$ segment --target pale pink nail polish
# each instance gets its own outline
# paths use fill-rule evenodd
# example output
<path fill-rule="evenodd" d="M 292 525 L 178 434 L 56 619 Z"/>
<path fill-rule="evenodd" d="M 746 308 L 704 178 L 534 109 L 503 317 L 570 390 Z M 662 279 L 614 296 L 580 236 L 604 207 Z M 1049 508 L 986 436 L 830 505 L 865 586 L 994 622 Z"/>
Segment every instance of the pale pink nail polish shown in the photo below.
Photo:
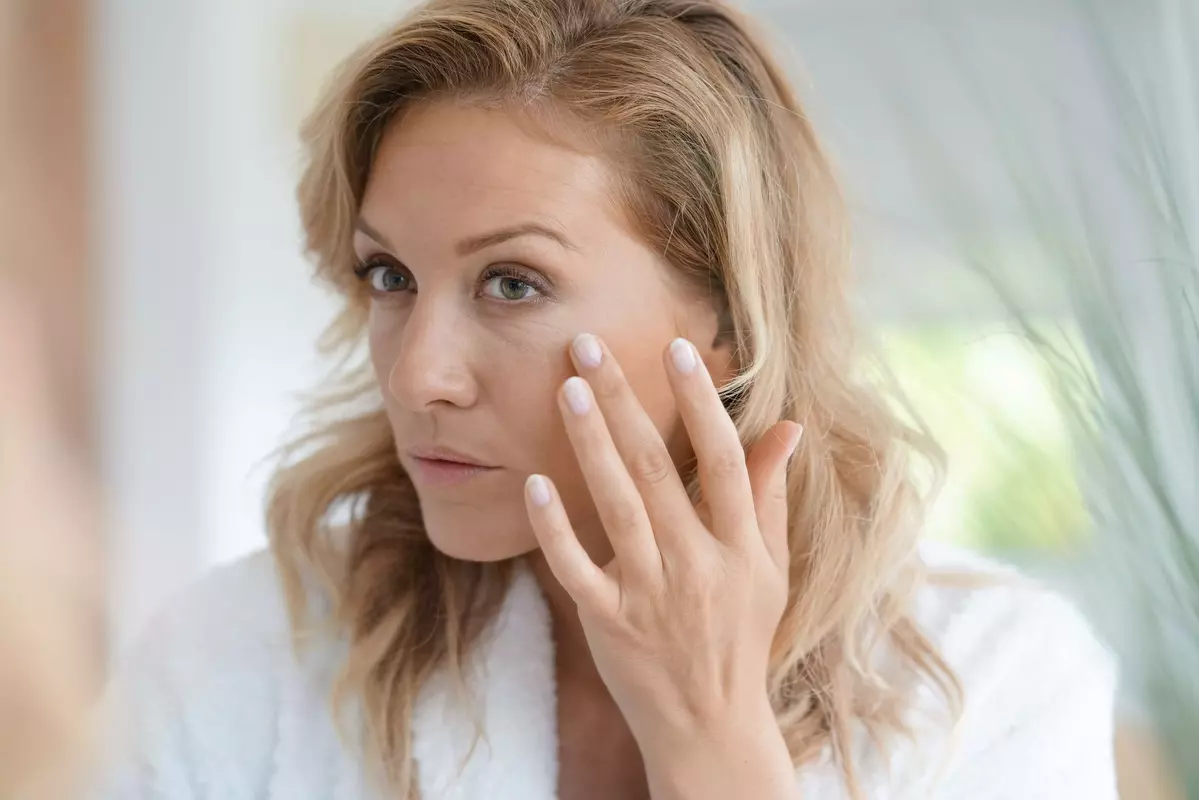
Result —
<path fill-rule="evenodd" d="M 676 338 L 670 346 L 671 359 L 676 369 L 680 372 L 686 374 L 693 372 L 698 362 L 697 354 L 693 345 L 687 340 L 683 338 Z"/>
<path fill-rule="evenodd" d="M 587 413 L 591 407 L 591 400 L 589 388 L 582 378 L 576 376 L 570 378 L 565 382 L 564 389 L 567 404 L 575 414 L 581 416 Z"/>
<path fill-rule="evenodd" d="M 533 504 L 539 507 L 543 507 L 549 504 L 551 497 L 548 482 L 542 475 L 534 474 L 527 479 L 526 486 L 529 497 Z"/>
<path fill-rule="evenodd" d="M 801 442 L 804 431 L 803 425 L 797 423 L 793 434 L 792 435 L 792 440 L 789 446 L 787 459 L 789 460 L 793 457 L 798 448 L 799 443 Z"/>
<path fill-rule="evenodd" d="M 581 365 L 590 368 L 598 367 L 602 360 L 602 349 L 597 338 L 591 334 L 585 333 L 580 335 L 574 340 L 573 347 L 576 357 Z"/>

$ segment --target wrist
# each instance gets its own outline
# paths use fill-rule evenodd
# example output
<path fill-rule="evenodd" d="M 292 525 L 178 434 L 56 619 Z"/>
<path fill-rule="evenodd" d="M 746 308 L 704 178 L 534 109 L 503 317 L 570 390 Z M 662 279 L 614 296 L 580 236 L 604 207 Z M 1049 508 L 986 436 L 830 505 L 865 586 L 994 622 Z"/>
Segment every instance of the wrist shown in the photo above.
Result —
<path fill-rule="evenodd" d="M 653 800 L 702 800 L 709 798 L 755 797 L 764 800 L 791 800 L 797 796 L 795 772 L 788 750 L 768 700 L 763 695 L 762 702 L 741 706 L 736 712 L 702 727 L 641 747 Z"/>

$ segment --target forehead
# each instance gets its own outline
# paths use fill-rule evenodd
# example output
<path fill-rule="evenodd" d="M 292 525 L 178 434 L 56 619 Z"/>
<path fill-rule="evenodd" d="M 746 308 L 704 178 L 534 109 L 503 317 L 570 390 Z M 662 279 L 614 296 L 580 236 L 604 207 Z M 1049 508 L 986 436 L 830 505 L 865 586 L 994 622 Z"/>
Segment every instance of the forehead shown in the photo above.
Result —
<path fill-rule="evenodd" d="M 428 225 L 430 214 L 453 212 L 454 217 L 437 220 L 438 229 L 485 226 L 511 222 L 516 218 L 547 222 L 585 234 L 587 229 L 617 227 L 627 230 L 618 202 L 613 172 L 606 158 L 595 152 L 572 148 L 537 133 L 535 126 L 504 109 L 446 101 L 417 104 L 388 128 L 376 153 L 363 202 L 363 212 L 374 224 L 388 228 L 405 220 Z M 371 213 L 377 208 L 383 219 Z"/>

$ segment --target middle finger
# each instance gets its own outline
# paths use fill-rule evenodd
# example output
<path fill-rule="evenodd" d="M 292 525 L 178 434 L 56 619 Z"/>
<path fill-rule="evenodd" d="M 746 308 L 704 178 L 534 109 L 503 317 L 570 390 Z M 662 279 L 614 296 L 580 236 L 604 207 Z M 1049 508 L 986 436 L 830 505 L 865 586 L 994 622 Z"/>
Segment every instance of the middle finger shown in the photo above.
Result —
<path fill-rule="evenodd" d="M 567 379 L 559 393 L 559 403 L 568 436 L 623 575 L 633 575 L 642 580 L 654 581 L 660 576 L 662 564 L 645 507 L 634 483 L 619 456 L 602 413 L 595 403 L 595 396 L 585 379 L 577 376 Z"/>
<path fill-rule="evenodd" d="M 687 524 L 697 518 L 689 496 L 660 433 L 629 384 L 618 362 L 600 339 L 590 334 L 581 334 L 572 347 L 572 357 L 579 372 L 591 385 L 616 447 L 643 500 L 660 550 L 665 552 L 676 545 L 687 546 L 680 538 L 693 528 Z"/>

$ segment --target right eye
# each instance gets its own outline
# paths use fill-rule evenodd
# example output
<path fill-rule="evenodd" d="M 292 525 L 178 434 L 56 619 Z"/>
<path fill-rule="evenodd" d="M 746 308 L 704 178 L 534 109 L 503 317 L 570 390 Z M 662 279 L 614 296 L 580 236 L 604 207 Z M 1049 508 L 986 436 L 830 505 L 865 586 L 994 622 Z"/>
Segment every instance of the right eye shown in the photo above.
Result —
<path fill-rule="evenodd" d="M 409 290 L 414 285 L 411 276 L 405 269 L 393 265 L 371 261 L 359 265 L 354 269 L 360 279 L 368 283 L 372 292 L 378 294 L 393 294 Z"/>

